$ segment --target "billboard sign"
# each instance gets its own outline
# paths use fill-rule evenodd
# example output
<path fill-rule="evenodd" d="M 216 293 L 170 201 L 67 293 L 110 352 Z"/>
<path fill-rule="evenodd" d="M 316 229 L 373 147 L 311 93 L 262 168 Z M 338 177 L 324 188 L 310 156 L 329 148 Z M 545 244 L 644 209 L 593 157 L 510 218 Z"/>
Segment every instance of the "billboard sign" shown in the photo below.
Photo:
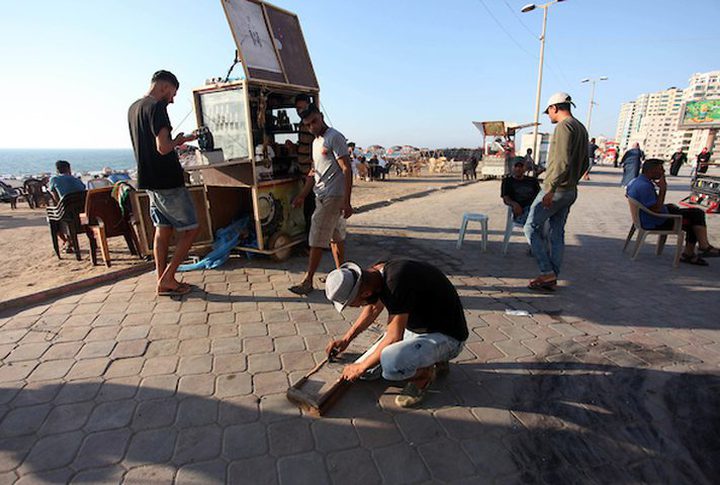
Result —
<path fill-rule="evenodd" d="M 706 99 L 695 101 L 688 101 L 682 106 L 679 127 L 681 129 L 693 129 L 720 128 L 720 99 Z"/>
<path fill-rule="evenodd" d="M 221 0 L 244 67 L 247 79 L 272 82 L 316 89 L 319 88 L 298 18 L 295 14 L 259 0 Z"/>

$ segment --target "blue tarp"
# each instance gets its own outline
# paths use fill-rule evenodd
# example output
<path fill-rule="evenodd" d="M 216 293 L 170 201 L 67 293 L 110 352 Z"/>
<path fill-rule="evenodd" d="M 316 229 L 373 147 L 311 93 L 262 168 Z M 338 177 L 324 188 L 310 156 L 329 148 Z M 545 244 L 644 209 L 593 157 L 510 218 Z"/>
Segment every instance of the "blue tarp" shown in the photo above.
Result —
<path fill-rule="evenodd" d="M 203 269 L 214 269 L 219 267 L 225 263 L 229 258 L 231 251 L 241 242 L 246 246 L 253 247 L 257 247 L 257 242 L 255 237 L 251 234 L 241 240 L 241 237 L 246 234 L 249 223 L 249 217 L 244 217 L 235 221 L 228 226 L 217 231 L 212 251 L 206 255 L 203 259 L 195 263 L 181 265 L 177 270 L 182 272 Z"/>

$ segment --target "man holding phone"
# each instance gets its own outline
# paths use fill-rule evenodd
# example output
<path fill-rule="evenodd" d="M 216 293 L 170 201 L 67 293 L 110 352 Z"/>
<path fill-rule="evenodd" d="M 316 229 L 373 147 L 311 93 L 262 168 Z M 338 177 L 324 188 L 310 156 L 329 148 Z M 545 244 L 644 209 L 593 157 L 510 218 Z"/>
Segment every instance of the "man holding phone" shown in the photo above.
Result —
<path fill-rule="evenodd" d="M 179 88 L 179 81 L 173 73 L 161 69 L 152 75 L 150 91 L 130 106 L 128 114 L 129 128 L 138 169 L 138 188 L 146 190 L 150 200 L 150 215 L 155 226 L 154 245 L 153 250 L 157 273 L 157 294 L 163 296 L 178 296 L 188 293 L 191 289 L 189 285 L 178 282 L 175 276 L 178 267 L 185 259 L 198 232 L 198 223 L 194 205 L 185 184 L 185 176 L 175 148 L 198 137 L 194 134 L 188 135 L 181 133 L 171 138 L 172 127 L 167 111 L 167 105 L 172 103 Z M 178 233 L 175 252 L 168 265 L 167 261 L 170 241 L 174 231 Z"/>
<path fill-rule="evenodd" d="M 662 159 L 648 159 L 643 164 L 641 174 L 629 183 L 627 189 L 627 196 L 633 198 L 651 211 L 658 213 L 682 215 L 682 226 L 686 234 L 686 242 L 684 251 L 681 257 L 681 262 L 702 266 L 709 265 L 702 257 L 715 257 L 720 256 L 720 250 L 709 244 L 704 211 L 697 208 L 681 208 L 673 204 L 665 204 L 667 185 Z M 644 229 L 673 229 L 673 220 L 654 216 L 641 212 L 639 218 Z M 699 254 L 694 253 L 696 244 L 699 249 Z"/>

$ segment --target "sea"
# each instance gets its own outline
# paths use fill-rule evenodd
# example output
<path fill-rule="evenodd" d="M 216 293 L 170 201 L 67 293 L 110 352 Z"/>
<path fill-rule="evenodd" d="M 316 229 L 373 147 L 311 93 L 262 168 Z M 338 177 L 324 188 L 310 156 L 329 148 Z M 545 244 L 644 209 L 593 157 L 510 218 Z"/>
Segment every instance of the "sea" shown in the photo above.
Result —
<path fill-rule="evenodd" d="M 67 160 L 70 164 L 74 174 L 82 174 L 102 171 L 106 167 L 120 171 L 136 169 L 136 164 L 132 150 L 128 149 L 0 149 L 0 178 L 19 178 L 39 175 L 44 173 L 55 174 L 55 161 L 60 160 Z"/>

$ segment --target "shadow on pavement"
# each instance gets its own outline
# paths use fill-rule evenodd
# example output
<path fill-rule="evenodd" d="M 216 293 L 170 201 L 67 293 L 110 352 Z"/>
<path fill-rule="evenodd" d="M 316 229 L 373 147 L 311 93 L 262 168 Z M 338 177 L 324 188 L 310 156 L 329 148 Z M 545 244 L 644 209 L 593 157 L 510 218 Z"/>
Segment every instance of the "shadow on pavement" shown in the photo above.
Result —
<path fill-rule="evenodd" d="M 95 382 L 40 385 L 26 390 L 0 389 L 0 401 L 9 404 L 0 424 L 1 471 L 20 466 L 21 473 L 49 483 L 119 481 L 129 467 L 125 480 L 147 482 L 198 480 L 207 483 L 315 483 L 350 483 L 362 475 L 366 483 L 395 482 L 401 478 L 451 480 L 472 476 L 488 478 L 508 475 L 513 483 L 711 483 L 720 473 L 720 377 L 716 375 L 665 372 L 657 370 L 563 361 L 514 363 L 453 364 L 449 375 L 436 383 L 428 399 L 419 410 L 407 411 L 396 408 L 385 383 L 356 383 L 326 418 L 301 417 L 279 394 L 260 399 L 250 393 L 250 378 L 244 373 L 232 374 L 247 381 L 244 395 L 221 399 L 176 392 L 177 376 L 167 375 L 163 388 Z M 358 458 L 345 464 L 341 456 Z"/>

